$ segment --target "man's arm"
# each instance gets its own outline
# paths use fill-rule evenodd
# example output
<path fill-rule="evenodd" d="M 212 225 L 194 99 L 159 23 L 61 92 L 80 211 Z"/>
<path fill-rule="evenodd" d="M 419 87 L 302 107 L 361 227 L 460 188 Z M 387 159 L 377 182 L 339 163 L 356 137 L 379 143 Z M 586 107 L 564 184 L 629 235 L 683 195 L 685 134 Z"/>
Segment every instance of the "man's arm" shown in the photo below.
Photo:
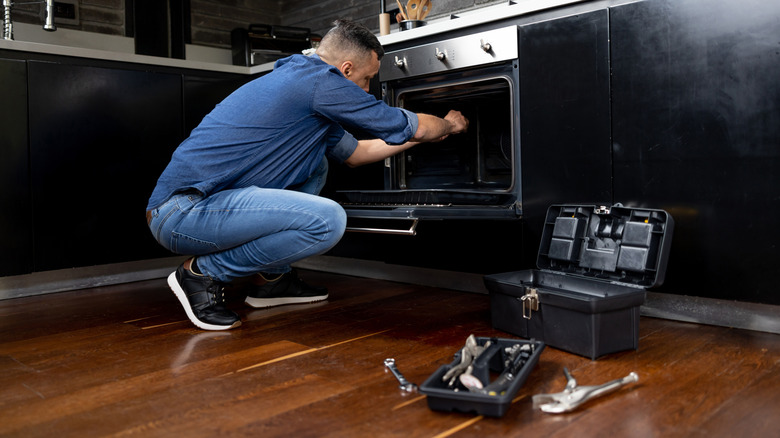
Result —
<path fill-rule="evenodd" d="M 388 157 L 392 156 L 419 143 L 411 141 L 400 145 L 389 145 L 380 139 L 373 139 L 371 140 L 360 140 L 357 147 L 353 153 L 345 162 L 349 167 L 355 167 L 383 160 Z"/>
<path fill-rule="evenodd" d="M 441 118 L 426 114 L 417 114 L 418 118 L 418 128 L 411 141 L 420 142 L 437 141 L 445 138 L 451 134 L 455 134 L 465 132 L 468 128 L 469 121 L 458 111 L 451 110 L 443 119 Z"/>
<path fill-rule="evenodd" d="M 358 141 L 358 145 L 353 154 L 344 162 L 351 167 L 355 167 L 379 161 L 403 151 L 419 143 L 442 140 L 449 135 L 465 132 L 468 127 L 468 120 L 458 111 L 450 111 L 444 119 L 425 114 L 418 114 L 418 129 L 411 141 L 400 145 L 389 145 L 381 139 L 364 140 Z"/>

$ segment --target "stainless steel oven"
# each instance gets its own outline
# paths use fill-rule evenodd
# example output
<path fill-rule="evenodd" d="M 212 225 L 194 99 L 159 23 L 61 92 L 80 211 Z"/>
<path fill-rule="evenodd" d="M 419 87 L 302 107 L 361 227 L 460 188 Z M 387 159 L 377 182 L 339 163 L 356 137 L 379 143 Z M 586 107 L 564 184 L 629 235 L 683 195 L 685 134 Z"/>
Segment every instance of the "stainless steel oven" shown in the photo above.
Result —
<path fill-rule="evenodd" d="M 442 142 L 422 144 L 385 160 L 382 166 L 382 187 L 369 190 L 338 190 L 334 197 L 345 207 L 351 222 L 347 230 L 407 234 L 414 234 L 418 220 L 469 219 L 517 219 L 522 217 L 519 114 L 518 26 L 510 26 L 387 52 L 379 73 L 382 98 L 391 105 L 443 117 L 451 109 L 459 110 L 470 120 L 469 133 L 450 136 Z M 373 224 L 400 219 L 409 220 L 408 226 L 399 227 Z"/>

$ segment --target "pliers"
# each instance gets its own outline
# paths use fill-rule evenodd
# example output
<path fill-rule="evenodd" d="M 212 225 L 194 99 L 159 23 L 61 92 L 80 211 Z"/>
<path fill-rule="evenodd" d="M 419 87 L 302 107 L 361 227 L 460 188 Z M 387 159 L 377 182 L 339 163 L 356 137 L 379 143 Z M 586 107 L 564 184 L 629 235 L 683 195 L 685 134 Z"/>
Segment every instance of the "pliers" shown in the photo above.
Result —
<path fill-rule="evenodd" d="M 638 375 L 634 372 L 623 378 L 614 380 L 601 385 L 593 386 L 577 386 L 577 382 L 571 375 L 568 369 L 564 367 L 564 371 L 567 381 L 565 389 L 559 393 L 533 395 L 533 404 L 534 408 L 539 407 L 543 412 L 552 413 L 560 413 L 569 412 L 592 399 L 614 391 L 627 384 L 638 381 Z"/>

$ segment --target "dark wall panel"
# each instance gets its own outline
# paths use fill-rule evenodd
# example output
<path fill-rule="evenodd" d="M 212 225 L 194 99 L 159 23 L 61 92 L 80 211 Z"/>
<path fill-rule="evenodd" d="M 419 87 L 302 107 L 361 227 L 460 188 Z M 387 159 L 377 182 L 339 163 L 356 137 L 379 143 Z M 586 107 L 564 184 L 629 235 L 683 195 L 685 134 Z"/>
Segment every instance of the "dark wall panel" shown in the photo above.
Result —
<path fill-rule="evenodd" d="M 665 292 L 778 304 L 776 265 L 780 257 L 780 230 L 777 218 L 780 213 L 780 40 L 780 3 L 755 0 L 736 2 L 712 0 L 654 0 L 611 8 L 615 183 L 615 200 L 629 204 L 665 208 L 677 221 Z"/>

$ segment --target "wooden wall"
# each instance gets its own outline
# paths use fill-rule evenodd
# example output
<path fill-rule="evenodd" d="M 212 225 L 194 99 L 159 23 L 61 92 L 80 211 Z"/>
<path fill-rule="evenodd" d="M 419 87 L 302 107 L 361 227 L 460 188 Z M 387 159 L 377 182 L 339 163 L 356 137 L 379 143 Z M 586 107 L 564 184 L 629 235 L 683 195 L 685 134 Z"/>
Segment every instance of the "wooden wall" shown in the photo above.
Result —
<path fill-rule="evenodd" d="M 275 24 L 310 28 L 314 33 L 322 35 L 330 28 L 333 21 L 338 18 L 347 18 L 360 22 L 378 33 L 379 0 L 325 0 L 316 2 L 299 0 L 284 1 L 276 0 L 235 0 L 231 1 L 209 0 L 189 0 L 191 11 L 191 44 L 221 48 L 230 48 L 230 30 L 239 27 L 246 27 L 251 23 Z M 79 12 L 79 24 L 56 24 L 61 28 L 113 35 L 131 35 L 128 31 L 126 8 L 132 0 L 77 0 Z M 472 9 L 507 2 L 504 0 L 437 0 L 429 18 L 434 18 Z M 15 22 L 37 24 L 42 22 L 40 4 L 21 4 L 14 6 L 12 18 Z M 397 11 L 396 1 L 386 0 L 387 9 Z"/>

